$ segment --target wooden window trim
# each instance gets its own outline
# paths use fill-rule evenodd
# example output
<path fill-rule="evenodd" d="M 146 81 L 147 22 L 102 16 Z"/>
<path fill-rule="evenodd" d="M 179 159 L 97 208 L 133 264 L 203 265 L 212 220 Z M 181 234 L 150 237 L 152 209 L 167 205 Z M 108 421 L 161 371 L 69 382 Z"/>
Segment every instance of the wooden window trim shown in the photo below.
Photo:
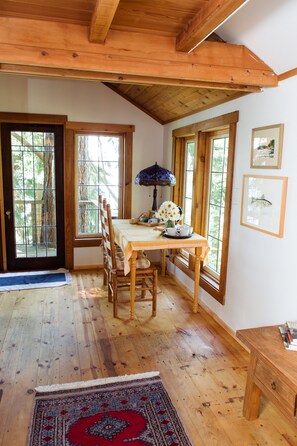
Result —
<path fill-rule="evenodd" d="M 175 138 L 191 136 L 199 132 L 209 132 L 213 130 L 218 130 L 222 127 L 226 126 L 232 123 L 237 123 L 239 119 L 239 112 L 235 111 L 230 113 L 209 119 L 192 124 L 173 130 L 172 134 Z"/>
<path fill-rule="evenodd" d="M 22 113 L 4 112 L 0 112 L 0 122 L 11 123 L 37 124 L 65 124 L 67 121 L 67 115 L 54 115 L 46 114 L 38 115 L 40 114 Z"/>
<path fill-rule="evenodd" d="M 113 133 L 118 134 L 123 133 L 123 134 L 135 132 L 135 125 L 109 124 L 94 123 L 80 122 L 66 122 L 66 129 L 70 129 L 76 132 L 95 133 Z"/>
<path fill-rule="evenodd" d="M 125 219 L 131 218 L 132 188 L 132 171 L 133 133 L 135 130 L 135 125 L 108 124 L 81 122 L 67 122 L 65 126 L 65 159 L 66 159 L 64 175 L 65 179 L 65 225 L 66 229 L 65 240 L 65 246 L 66 264 L 69 269 L 73 267 L 73 248 L 99 246 L 101 245 L 101 237 L 88 237 L 78 238 L 75 236 L 76 232 L 75 223 L 73 216 L 75 215 L 75 198 L 74 194 L 75 188 L 75 133 L 112 133 L 123 136 L 124 140 L 124 170 L 123 172 L 125 180 L 124 185 L 123 207 L 122 212 Z"/>
<path fill-rule="evenodd" d="M 177 191 L 173 191 L 172 198 L 174 202 L 181 203 L 182 193 L 181 185 L 183 182 L 182 157 L 184 160 L 184 154 L 183 147 L 187 138 L 195 136 L 197 146 L 194 177 L 193 181 L 196 198 L 193 202 L 193 225 L 195 232 L 205 235 L 205 215 L 206 209 L 205 198 L 207 194 L 208 184 L 208 174 L 207 143 L 206 139 L 213 132 L 227 129 L 229 134 L 229 147 L 227 175 L 226 194 L 225 214 L 223 233 L 222 263 L 221 264 L 220 279 L 217 280 L 201 267 L 200 286 L 222 304 L 225 304 L 225 296 L 228 258 L 230 226 L 231 202 L 233 175 L 235 145 L 236 133 L 236 124 L 239 118 L 239 111 L 231 113 L 193 124 L 177 129 L 173 130 L 173 161 L 172 170 L 177 176 Z M 184 273 L 193 278 L 194 262 L 193 255 L 189 254 L 189 260 L 179 252 L 171 254 L 170 260 L 180 268 Z"/>
<path fill-rule="evenodd" d="M 94 247 L 101 246 L 102 237 L 100 236 L 101 237 L 97 237 L 91 238 L 92 237 L 84 238 L 75 238 L 73 242 L 73 246 L 74 248 L 89 247 Z"/>
<path fill-rule="evenodd" d="M 90 135 L 102 135 L 105 133 L 109 136 L 119 138 L 120 142 L 120 172 L 119 181 L 122 185 L 124 183 L 125 175 L 125 135 L 121 133 L 104 132 L 96 131 L 74 131 L 74 145 L 75 143 L 74 152 L 74 175 L 75 181 L 74 192 L 75 206 L 77 202 L 78 196 L 78 183 L 77 172 L 76 168 L 78 159 L 77 160 L 76 139 L 77 136 Z M 102 240 L 101 234 L 78 234 L 77 232 L 78 220 L 77 209 L 75 208 L 75 237 L 74 237 L 76 246 L 98 246 L 96 240 Z M 125 203 L 125 188 L 124 186 L 120 188 L 122 196 L 121 197 L 119 211 L 119 215 L 124 215 Z M 93 244 L 89 244 L 93 242 Z"/>

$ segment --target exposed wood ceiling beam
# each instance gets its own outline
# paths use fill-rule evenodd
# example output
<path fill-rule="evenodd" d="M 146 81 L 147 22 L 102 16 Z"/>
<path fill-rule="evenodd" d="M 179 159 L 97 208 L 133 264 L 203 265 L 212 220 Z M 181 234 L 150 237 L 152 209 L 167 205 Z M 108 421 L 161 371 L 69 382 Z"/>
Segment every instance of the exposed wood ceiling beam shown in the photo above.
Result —
<path fill-rule="evenodd" d="M 0 63 L 61 69 L 78 70 L 114 74 L 120 80 L 120 76 L 136 76 L 141 78 L 168 79 L 169 81 L 181 79 L 185 82 L 205 82 L 214 84 L 228 84 L 232 86 L 276 86 L 278 81 L 277 76 L 272 70 L 244 46 L 227 44 L 218 42 L 203 42 L 195 52 L 190 54 L 175 52 L 175 38 L 156 36 L 141 37 L 136 33 L 132 33 L 117 31 L 110 31 L 105 45 L 90 43 L 88 39 L 87 27 L 78 25 L 67 25 L 51 22 L 40 22 L 26 19 L 0 18 Z M 46 27 L 47 33 L 43 32 Z"/>
<path fill-rule="evenodd" d="M 297 68 L 293 68 L 295 69 L 290 70 L 279 75 L 278 76 L 279 81 L 282 81 L 290 77 L 296 76 L 297 74 Z"/>
<path fill-rule="evenodd" d="M 96 2 L 91 22 L 89 39 L 91 41 L 89 42 L 104 43 L 120 1 L 121 0 L 96 0 Z"/>
<path fill-rule="evenodd" d="M 176 37 L 176 50 L 178 51 L 189 52 L 196 48 L 201 42 L 205 40 L 207 36 L 217 29 L 220 25 L 249 0 L 210 0 L 205 2 L 205 6 L 200 8 L 198 13 L 194 17 L 188 24 L 186 28 Z"/>
<path fill-rule="evenodd" d="M 8 64 L 2 63 L 0 66 L 0 72 L 14 74 L 23 74 L 37 76 L 62 78 L 67 79 L 90 80 L 125 84 L 148 85 L 146 86 L 154 85 L 175 86 L 177 87 L 182 86 L 198 88 L 239 91 L 249 93 L 262 91 L 260 87 L 247 85 L 236 85 L 225 83 L 206 82 L 177 79 L 167 79 L 152 77 L 138 76 L 89 71 L 70 69 L 54 68 L 22 65 Z"/>

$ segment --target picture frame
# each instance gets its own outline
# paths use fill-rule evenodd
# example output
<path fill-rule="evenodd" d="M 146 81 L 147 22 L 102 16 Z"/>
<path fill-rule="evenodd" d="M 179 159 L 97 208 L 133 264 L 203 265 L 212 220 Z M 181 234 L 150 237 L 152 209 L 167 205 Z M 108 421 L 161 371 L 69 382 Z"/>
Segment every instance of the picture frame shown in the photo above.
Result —
<path fill-rule="evenodd" d="M 242 191 L 241 212 L 240 224 L 242 225 L 280 238 L 283 237 L 287 189 L 288 177 L 278 176 L 243 175 Z"/>
<path fill-rule="evenodd" d="M 251 161 L 250 168 L 276 169 L 281 169 L 283 139 L 284 127 L 283 123 L 264 127 L 261 127 L 252 129 Z"/>

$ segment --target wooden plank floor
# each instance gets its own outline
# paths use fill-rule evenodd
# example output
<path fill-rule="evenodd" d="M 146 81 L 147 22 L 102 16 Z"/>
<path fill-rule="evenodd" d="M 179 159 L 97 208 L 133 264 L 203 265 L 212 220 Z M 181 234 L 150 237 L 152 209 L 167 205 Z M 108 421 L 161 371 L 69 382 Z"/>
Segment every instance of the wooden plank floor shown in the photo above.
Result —
<path fill-rule="evenodd" d="M 105 290 L 102 286 L 102 272 L 77 272 L 72 274 L 74 284 L 70 286 L 0 293 L 0 446 L 25 446 L 31 417 L 35 386 L 77 381 L 112 376 L 158 370 L 194 446 L 206 445 L 210 446 L 297 445 L 297 432 L 274 407 L 270 402 L 262 397 L 260 417 L 251 423 L 241 416 L 248 360 L 248 354 L 202 309 L 197 315 L 192 315 L 190 298 L 169 277 L 159 278 L 159 288 L 157 317 L 152 319 L 150 303 L 136 303 L 137 320 L 129 321 L 129 305 L 120 304 L 119 319 L 112 319 L 112 305 L 108 302 Z"/>

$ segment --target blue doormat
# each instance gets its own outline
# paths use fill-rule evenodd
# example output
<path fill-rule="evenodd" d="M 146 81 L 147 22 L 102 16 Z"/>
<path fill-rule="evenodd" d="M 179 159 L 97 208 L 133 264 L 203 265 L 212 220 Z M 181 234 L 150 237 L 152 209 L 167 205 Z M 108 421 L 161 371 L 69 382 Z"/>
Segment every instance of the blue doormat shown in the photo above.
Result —
<path fill-rule="evenodd" d="M 14 273 L 6 273 L 0 274 L 0 292 L 5 291 L 36 288 L 53 287 L 66 285 L 71 283 L 71 275 L 67 270 L 63 269 L 52 271 L 41 271 Z"/>

